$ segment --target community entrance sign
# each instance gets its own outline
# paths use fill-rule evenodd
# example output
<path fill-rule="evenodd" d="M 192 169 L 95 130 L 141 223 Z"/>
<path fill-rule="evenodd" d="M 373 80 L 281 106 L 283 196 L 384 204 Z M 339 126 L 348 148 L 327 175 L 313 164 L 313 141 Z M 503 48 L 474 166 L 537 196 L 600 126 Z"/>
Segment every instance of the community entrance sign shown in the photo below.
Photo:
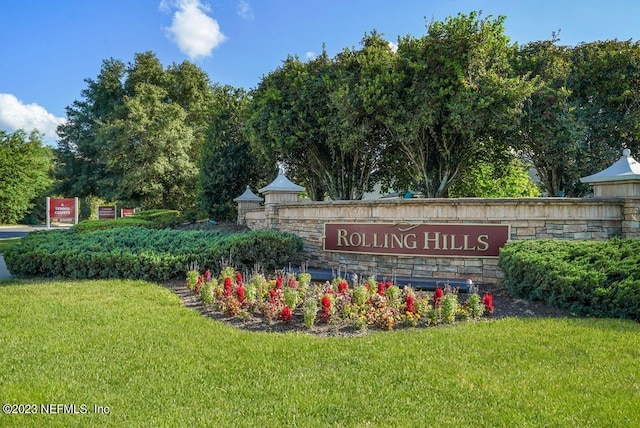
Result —
<path fill-rule="evenodd" d="M 448 223 L 436 224 L 376 223 L 325 223 L 324 228 L 324 251 L 409 256 L 447 256 L 470 257 L 498 257 L 500 248 L 510 239 L 510 226 L 499 224 L 454 224 Z"/>
<path fill-rule="evenodd" d="M 116 217 L 116 206 L 98 206 L 98 220 L 115 219 Z"/>
<path fill-rule="evenodd" d="M 76 225 L 78 221 L 79 212 L 78 207 L 78 198 L 52 198 L 46 197 L 46 225 L 48 229 L 50 226 L 51 219 L 62 221 L 68 220 L 73 221 Z"/>

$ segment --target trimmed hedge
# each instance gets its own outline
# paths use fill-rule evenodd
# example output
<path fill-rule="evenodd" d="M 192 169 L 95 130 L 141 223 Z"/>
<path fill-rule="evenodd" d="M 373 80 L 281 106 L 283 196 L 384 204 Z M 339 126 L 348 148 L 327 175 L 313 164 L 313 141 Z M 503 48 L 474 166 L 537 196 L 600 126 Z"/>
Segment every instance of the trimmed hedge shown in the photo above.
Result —
<path fill-rule="evenodd" d="M 80 233 L 95 232 L 93 231 L 135 226 L 139 226 L 148 228 L 159 229 L 171 228 L 176 226 L 183 222 L 185 218 L 180 211 L 174 210 L 157 209 L 155 210 L 148 210 L 139 212 L 127 217 L 107 220 L 89 220 L 83 221 L 72 227 L 76 232 Z"/>
<path fill-rule="evenodd" d="M 158 230 L 141 227 L 127 227 L 83 233 L 72 230 L 41 231 L 32 233 L 21 240 L 21 244 L 8 250 L 4 255 L 7 266 L 14 275 L 62 278 L 122 278 L 161 281 L 184 278 L 191 264 L 196 261 L 202 269 L 209 268 L 216 272 L 221 269 L 223 261 L 230 263 L 238 269 L 246 271 L 253 269 L 256 264 L 268 270 L 272 270 L 285 267 L 302 248 L 302 240 L 294 234 L 268 231 L 254 231 L 230 234 L 225 234 L 215 231 L 198 231 Z"/>
<path fill-rule="evenodd" d="M 579 315 L 624 318 L 640 321 L 640 241 L 631 239 L 612 239 L 605 241 L 526 240 L 510 242 L 500 251 L 499 264 L 505 275 L 504 284 L 514 295 L 532 300 L 542 301 L 550 305 L 567 309 Z"/>

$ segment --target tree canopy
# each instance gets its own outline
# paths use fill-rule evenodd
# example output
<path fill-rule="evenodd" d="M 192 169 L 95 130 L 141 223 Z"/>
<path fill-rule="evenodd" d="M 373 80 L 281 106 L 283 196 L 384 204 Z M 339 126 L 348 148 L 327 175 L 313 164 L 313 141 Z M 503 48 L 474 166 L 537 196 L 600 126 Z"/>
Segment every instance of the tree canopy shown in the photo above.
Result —
<path fill-rule="evenodd" d="M 51 149 L 43 145 L 40 133 L 34 132 L 27 136 L 22 130 L 11 133 L 0 130 L 0 223 L 15 223 L 23 219 L 34 206 L 33 200 L 50 187 L 53 181 L 51 175 L 53 154 Z"/>
<path fill-rule="evenodd" d="M 67 122 L 58 128 L 59 137 L 57 152 L 60 165 L 58 171 L 60 192 L 77 196 L 98 196 L 107 200 L 119 201 L 144 207 L 188 208 L 195 204 L 200 153 L 208 124 L 213 93 L 206 73 L 188 62 L 164 68 L 153 52 L 135 54 L 135 60 L 127 66 L 121 61 L 113 59 L 105 60 L 96 80 L 86 79 L 88 87 L 82 91 L 83 98 L 67 108 Z"/>

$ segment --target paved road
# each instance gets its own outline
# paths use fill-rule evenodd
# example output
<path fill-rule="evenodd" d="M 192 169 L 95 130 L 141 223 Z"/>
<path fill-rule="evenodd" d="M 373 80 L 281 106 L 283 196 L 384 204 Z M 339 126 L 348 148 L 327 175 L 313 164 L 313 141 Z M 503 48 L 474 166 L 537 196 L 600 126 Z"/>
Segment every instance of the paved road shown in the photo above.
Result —
<path fill-rule="evenodd" d="M 8 271 L 4 260 L 4 258 L 0 253 L 0 280 L 8 279 L 12 277 L 11 273 Z"/>
<path fill-rule="evenodd" d="M 19 237 L 23 237 L 29 234 L 32 231 L 46 228 L 43 226 L 36 226 L 16 225 L 6 226 L 2 225 L 4 226 L 0 226 L 0 239 L 6 239 Z M 7 269 L 6 264 L 3 257 L 0 253 L 0 280 L 7 279 L 12 277 L 11 273 Z"/>
<path fill-rule="evenodd" d="M 0 229 L 0 239 L 5 239 L 12 238 L 23 237 L 29 234 L 29 232 L 21 231 L 7 231 Z"/>

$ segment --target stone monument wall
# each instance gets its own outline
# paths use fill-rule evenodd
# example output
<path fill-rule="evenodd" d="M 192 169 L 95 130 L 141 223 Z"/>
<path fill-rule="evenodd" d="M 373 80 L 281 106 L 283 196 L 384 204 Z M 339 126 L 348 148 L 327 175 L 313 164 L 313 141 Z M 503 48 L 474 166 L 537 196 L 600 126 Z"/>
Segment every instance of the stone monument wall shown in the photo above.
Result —
<path fill-rule="evenodd" d="M 602 240 L 614 237 L 640 238 L 640 198 L 518 198 L 488 199 L 466 198 L 462 199 L 405 199 L 361 201 L 301 202 L 284 202 L 270 203 L 261 208 L 246 211 L 240 221 L 252 229 L 268 229 L 295 233 L 304 240 L 304 249 L 296 263 L 308 262 L 310 267 L 346 269 L 359 274 L 368 274 L 470 279 L 477 283 L 495 283 L 504 278 L 496 257 L 454 256 L 430 256 L 367 254 L 325 251 L 324 246 L 325 223 L 385 223 L 414 225 L 431 224 L 460 224 L 473 225 L 494 224 L 509 225 L 509 240 L 534 239 L 589 239 Z"/>

